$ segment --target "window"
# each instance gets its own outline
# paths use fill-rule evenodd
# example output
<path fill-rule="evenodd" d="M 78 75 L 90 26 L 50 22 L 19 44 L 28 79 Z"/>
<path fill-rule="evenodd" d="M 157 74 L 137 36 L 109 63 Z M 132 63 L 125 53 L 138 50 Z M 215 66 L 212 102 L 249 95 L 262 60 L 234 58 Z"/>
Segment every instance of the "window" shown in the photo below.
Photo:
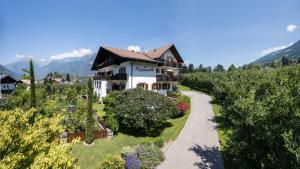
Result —
<path fill-rule="evenodd" d="M 147 90 L 148 90 L 148 84 L 146 83 L 138 83 L 137 86 L 137 88 L 141 88 Z"/>
<path fill-rule="evenodd" d="M 152 86 L 152 90 L 157 90 L 158 88 L 158 84 L 157 83 L 153 83 Z"/>
<path fill-rule="evenodd" d="M 161 69 L 161 74 L 165 74 L 165 70 L 163 69 Z"/>
<path fill-rule="evenodd" d="M 120 67 L 119 70 L 119 74 L 125 74 L 126 72 L 126 68 L 124 67 Z"/>
<path fill-rule="evenodd" d="M 156 73 L 159 74 L 160 74 L 160 69 L 158 68 L 156 68 Z"/>
<path fill-rule="evenodd" d="M 170 89 L 170 84 L 168 83 L 163 83 L 162 85 L 162 89 L 165 90 Z"/>

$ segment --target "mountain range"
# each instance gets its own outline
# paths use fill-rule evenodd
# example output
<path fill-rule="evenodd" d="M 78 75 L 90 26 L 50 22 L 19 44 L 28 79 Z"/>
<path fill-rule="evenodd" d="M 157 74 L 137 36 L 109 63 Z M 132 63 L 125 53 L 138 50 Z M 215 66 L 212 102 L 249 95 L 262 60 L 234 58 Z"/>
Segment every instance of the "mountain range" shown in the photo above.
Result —
<path fill-rule="evenodd" d="M 263 64 L 272 63 L 272 62 L 277 60 L 281 60 L 282 57 L 288 57 L 290 59 L 296 59 L 300 57 L 300 40 L 298 40 L 298 41 L 287 47 L 283 49 L 273 52 L 262 57 L 258 59 L 251 63 L 252 64 Z"/>
<path fill-rule="evenodd" d="M 57 60 L 42 60 L 34 58 L 32 58 L 33 63 L 35 72 L 35 75 L 37 79 L 41 79 L 45 77 L 49 72 L 58 72 L 64 74 L 68 73 L 72 75 L 89 76 L 93 74 L 92 70 L 91 72 L 91 67 L 96 55 L 97 54 L 89 54 L 91 55 L 87 55 L 80 57 L 76 57 Z M 20 77 L 23 73 L 22 69 L 30 70 L 29 69 L 29 58 L 27 57 L 6 65 L 5 66 L 6 68 L 11 70 L 15 72 Z"/>

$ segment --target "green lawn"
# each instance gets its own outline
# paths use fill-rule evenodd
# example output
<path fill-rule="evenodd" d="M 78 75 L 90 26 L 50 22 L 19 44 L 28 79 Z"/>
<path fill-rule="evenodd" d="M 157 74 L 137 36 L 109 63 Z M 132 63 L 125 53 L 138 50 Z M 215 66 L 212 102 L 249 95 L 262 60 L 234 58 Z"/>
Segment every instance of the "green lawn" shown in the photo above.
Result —
<path fill-rule="evenodd" d="M 111 155 L 120 154 L 121 148 L 125 146 L 134 146 L 142 142 L 147 141 L 152 141 L 157 137 L 137 137 L 121 133 L 117 134 L 119 135 L 114 136 L 112 140 L 104 139 L 100 139 L 95 141 L 94 145 L 90 146 L 85 146 L 81 143 L 75 144 L 73 147 L 72 154 L 78 158 L 79 165 L 83 168 L 90 169 L 99 168 L 101 163 L 107 156 Z M 189 113 L 184 116 L 179 118 L 173 119 L 168 120 L 170 126 L 164 129 L 158 137 L 162 137 L 165 142 L 176 139 L 184 125 L 188 117 Z M 103 111 L 103 105 L 99 105 L 94 106 L 98 113 L 103 114 L 101 111 Z"/>
<path fill-rule="evenodd" d="M 189 91 L 193 90 L 193 89 L 187 86 L 182 85 L 178 85 L 179 92 L 180 91 Z"/>

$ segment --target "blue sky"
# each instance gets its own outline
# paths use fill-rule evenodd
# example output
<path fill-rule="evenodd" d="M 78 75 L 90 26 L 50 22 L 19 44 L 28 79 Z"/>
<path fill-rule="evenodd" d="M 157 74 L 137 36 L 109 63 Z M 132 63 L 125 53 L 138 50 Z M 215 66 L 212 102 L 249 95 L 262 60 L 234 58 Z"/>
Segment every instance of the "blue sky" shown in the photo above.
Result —
<path fill-rule="evenodd" d="M 22 1 L 10 0 L 0 0 L 0 64 L 7 64 L 25 56 L 32 56 L 36 58 L 49 60 L 51 58 L 69 56 L 73 54 L 79 56 L 91 52 L 97 52 L 100 45 L 126 48 L 131 45 L 135 45 L 147 50 L 167 44 L 174 43 L 185 61 L 197 65 L 201 64 L 210 65 L 222 64 L 226 66 L 231 64 L 242 65 L 250 62 L 258 58 L 264 53 L 280 48 L 300 39 L 300 0 L 253 0 L 249 1 L 233 0 L 146 0 L 129 0 L 125 1 L 103 0 L 80 0 L 53 0 L 49 1 L 31 0 Z"/>

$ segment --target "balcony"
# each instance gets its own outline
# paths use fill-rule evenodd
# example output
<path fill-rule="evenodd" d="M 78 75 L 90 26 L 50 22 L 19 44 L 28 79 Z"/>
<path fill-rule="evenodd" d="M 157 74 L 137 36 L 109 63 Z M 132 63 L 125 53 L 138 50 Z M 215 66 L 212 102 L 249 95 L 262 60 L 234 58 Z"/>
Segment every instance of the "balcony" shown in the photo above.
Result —
<path fill-rule="evenodd" d="M 171 61 L 163 60 L 162 63 L 159 64 L 159 66 L 164 67 L 170 67 L 177 68 L 181 68 L 181 63 Z"/>
<path fill-rule="evenodd" d="M 113 80 L 126 81 L 127 79 L 127 74 L 125 73 L 126 74 L 122 73 L 123 74 L 118 73 L 114 75 L 107 75 L 103 74 L 97 75 L 93 77 L 93 80 L 107 80 L 111 81 Z"/>
<path fill-rule="evenodd" d="M 178 77 L 177 76 L 163 75 L 156 75 L 156 81 L 178 81 Z"/>

